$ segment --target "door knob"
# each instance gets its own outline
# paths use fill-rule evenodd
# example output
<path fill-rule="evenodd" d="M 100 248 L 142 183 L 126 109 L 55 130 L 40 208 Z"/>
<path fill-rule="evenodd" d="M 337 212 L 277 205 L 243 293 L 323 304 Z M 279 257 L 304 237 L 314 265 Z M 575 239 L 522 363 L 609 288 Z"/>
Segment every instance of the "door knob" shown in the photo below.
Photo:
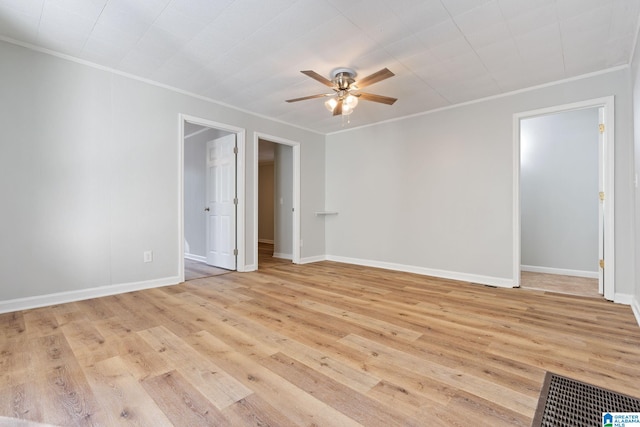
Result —
<path fill-rule="evenodd" d="M 211 208 L 207 207 L 203 210 L 206 211 L 210 211 L 210 209 Z"/>

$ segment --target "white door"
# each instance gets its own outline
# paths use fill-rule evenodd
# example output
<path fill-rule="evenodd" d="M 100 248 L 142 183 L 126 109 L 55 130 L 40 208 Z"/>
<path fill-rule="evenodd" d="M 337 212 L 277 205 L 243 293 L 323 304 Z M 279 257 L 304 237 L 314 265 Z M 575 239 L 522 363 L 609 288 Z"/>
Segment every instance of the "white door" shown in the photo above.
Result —
<path fill-rule="evenodd" d="M 599 264 L 598 269 L 599 291 L 600 294 L 604 294 L 604 217 L 605 213 L 604 172 L 604 107 L 599 107 L 599 125 L 598 166 L 599 203 L 598 218 L 598 244 Z"/>
<path fill-rule="evenodd" d="M 236 144 L 236 135 L 232 134 L 207 143 L 207 205 L 205 209 L 207 218 L 206 226 L 207 238 L 207 264 L 214 266 L 231 270 L 236 270 L 236 156 L 235 152 Z"/>

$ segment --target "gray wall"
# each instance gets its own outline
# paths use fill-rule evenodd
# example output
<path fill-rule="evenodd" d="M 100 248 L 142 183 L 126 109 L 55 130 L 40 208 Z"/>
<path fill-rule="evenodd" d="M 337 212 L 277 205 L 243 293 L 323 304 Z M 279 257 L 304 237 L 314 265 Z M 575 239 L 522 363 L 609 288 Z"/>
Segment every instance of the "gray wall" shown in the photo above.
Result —
<path fill-rule="evenodd" d="M 640 285 L 636 281 L 636 228 L 632 121 L 631 72 L 626 69 L 504 97 L 327 136 L 320 135 L 120 75 L 0 41 L 0 130 L 0 193 L 3 197 L 0 225 L 0 302 L 89 290 L 100 287 L 145 283 L 170 283 L 178 278 L 178 113 L 182 113 L 246 129 L 246 266 L 255 267 L 254 194 L 254 131 L 301 143 L 301 258 L 329 256 L 415 266 L 426 269 L 512 280 L 512 201 L 513 113 L 610 95 L 616 95 L 616 293 L 640 295 Z M 316 217 L 314 211 L 337 210 L 340 214 L 325 218 Z M 142 263 L 142 252 L 154 250 L 154 263 Z M 634 103 L 640 100 L 638 84 L 634 84 Z M 635 60 L 633 76 L 637 82 L 638 64 Z"/>
<path fill-rule="evenodd" d="M 327 253 L 330 258 L 380 265 L 402 266 L 406 269 L 504 285 L 513 284 L 514 248 L 513 214 L 514 154 L 513 114 L 611 95 L 615 95 L 616 275 L 616 293 L 630 295 L 633 291 L 634 276 L 633 199 L 633 149 L 631 119 L 630 73 L 627 68 L 608 73 L 404 119 L 328 135 L 326 151 L 326 210 L 338 210 L 339 214 L 327 219 Z"/>
<path fill-rule="evenodd" d="M 521 173 L 520 177 L 521 229 L 521 262 L 523 266 L 531 266 L 550 272 L 556 269 L 598 274 L 598 171 L 599 119 L 597 107 L 525 119 L 521 121 Z"/>
<path fill-rule="evenodd" d="M 259 210 L 258 233 L 259 239 L 265 241 L 270 242 L 274 242 L 274 202 L 275 198 L 274 189 L 274 164 L 272 160 L 271 162 L 259 163 Z"/>
<path fill-rule="evenodd" d="M 202 257 L 206 256 L 206 218 L 204 210 L 206 203 L 206 143 L 213 138 L 210 131 L 206 131 L 185 139 L 184 146 L 184 225 L 185 239 L 189 245 L 189 250 L 185 247 L 185 253 Z"/>
<path fill-rule="evenodd" d="M 274 224 L 274 256 L 291 259 L 293 254 L 293 178 L 293 147 L 282 144 L 275 144 L 274 175 L 274 193 L 275 197 L 274 212 L 275 223 Z"/>
<path fill-rule="evenodd" d="M 301 233 L 305 240 L 302 258 L 324 255 L 324 224 L 316 221 L 314 212 L 324 206 L 324 136 L 246 113 L 206 100 L 152 85 L 121 75 L 6 43 L 0 41 L 0 128 L 2 132 L 0 148 L 0 192 L 4 200 L 0 213 L 0 308 L 10 300 L 29 298 L 28 304 L 46 303 L 46 296 L 67 292 L 73 298 L 95 288 L 110 287 L 118 291 L 131 287 L 177 282 L 179 261 L 178 184 L 179 113 L 186 114 L 246 129 L 246 258 L 238 262 L 255 268 L 254 250 L 258 232 L 254 229 L 255 163 L 253 145 L 256 131 L 301 143 L 301 187 L 312 190 L 301 195 Z M 143 263 L 144 250 L 154 250 L 154 262 Z"/>

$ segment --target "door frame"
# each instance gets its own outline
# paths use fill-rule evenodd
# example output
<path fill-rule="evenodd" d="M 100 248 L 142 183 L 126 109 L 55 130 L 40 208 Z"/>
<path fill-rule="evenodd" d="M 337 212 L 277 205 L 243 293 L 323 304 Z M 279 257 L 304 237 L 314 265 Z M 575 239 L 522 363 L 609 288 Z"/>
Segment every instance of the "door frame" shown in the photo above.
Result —
<path fill-rule="evenodd" d="M 605 130 L 603 134 L 603 157 L 600 161 L 604 167 L 604 190 L 606 197 L 606 206 L 604 216 L 604 258 L 606 265 L 604 271 L 604 298 L 608 300 L 614 300 L 615 294 L 615 213 L 614 152 L 615 145 L 614 128 L 614 96 L 599 98 L 522 112 L 513 114 L 513 237 L 513 267 L 514 287 L 519 287 L 521 279 L 521 235 L 520 182 L 521 163 L 520 154 L 520 139 L 521 133 L 520 124 L 521 120 L 533 117 L 589 108 L 602 108 Z"/>
<path fill-rule="evenodd" d="M 292 197 L 294 213 L 293 211 L 292 250 L 292 263 L 296 264 L 300 264 L 300 244 L 301 240 L 300 235 L 300 143 L 295 141 L 259 132 L 254 132 L 254 155 L 253 170 L 254 182 L 253 188 L 255 189 L 254 194 L 253 226 L 254 234 L 254 252 L 255 268 L 257 271 L 258 265 L 258 221 L 259 211 L 258 206 L 259 164 L 259 139 L 267 140 L 274 143 L 285 145 L 292 147 L 293 167 L 293 193 Z"/>
<path fill-rule="evenodd" d="M 238 253 L 236 260 L 236 270 L 240 272 L 246 271 L 245 266 L 245 172 L 245 141 L 246 129 L 237 127 L 190 115 L 179 113 L 178 118 L 179 122 L 178 149 L 177 157 L 178 163 L 178 244 L 179 251 L 178 270 L 179 281 L 184 282 L 185 273 L 184 268 L 184 241 L 185 237 L 184 222 L 184 123 L 187 122 L 236 134 L 236 139 L 238 150 L 236 164 L 236 196 L 238 200 L 236 211 L 236 238 Z"/>

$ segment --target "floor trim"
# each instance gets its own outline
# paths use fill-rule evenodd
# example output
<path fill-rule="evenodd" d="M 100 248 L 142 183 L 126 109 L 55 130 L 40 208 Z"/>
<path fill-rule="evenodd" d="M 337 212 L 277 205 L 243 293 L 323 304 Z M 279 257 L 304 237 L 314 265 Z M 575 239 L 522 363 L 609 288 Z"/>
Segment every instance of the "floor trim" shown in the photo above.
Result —
<path fill-rule="evenodd" d="M 513 279 L 486 276 L 464 273 L 441 270 L 401 264 L 377 261 L 353 258 L 339 256 L 327 255 L 326 259 L 332 261 L 391 270 L 419 274 L 453 280 L 457 280 L 471 283 L 501 287 L 510 288 L 514 287 L 514 283 Z"/>
<path fill-rule="evenodd" d="M 206 263 L 207 259 L 205 256 L 196 255 L 192 254 L 185 253 L 184 256 L 185 258 L 193 261 L 202 262 Z"/>
<path fill-rule="evenodd" d="M 630 304 L 634 315 L 639 326 L 640 326 L 640 303 L 638 299 L 634 296 L 633 296 Z"/>
<path fill-rule="evenodd" d="M 86 289 L 63 292 L 31 297 L 21 298 L 10 300 L 0 301 L 0 313 L 4 313 L 72 302 L 135 291 L 178 284 L 181 280 L 176 276 L 158 279 L 97 287 Z"/>
<path fill-rule="evenodd" d="M 547 267 L 536 266 L 526 265 L 521 265 L 521 271 L 559 275 L 574 276 L 578 277 L 591 278 L 598 279 L 598 272 L 585 271 L 579 270 L 563 269 Z"/>

